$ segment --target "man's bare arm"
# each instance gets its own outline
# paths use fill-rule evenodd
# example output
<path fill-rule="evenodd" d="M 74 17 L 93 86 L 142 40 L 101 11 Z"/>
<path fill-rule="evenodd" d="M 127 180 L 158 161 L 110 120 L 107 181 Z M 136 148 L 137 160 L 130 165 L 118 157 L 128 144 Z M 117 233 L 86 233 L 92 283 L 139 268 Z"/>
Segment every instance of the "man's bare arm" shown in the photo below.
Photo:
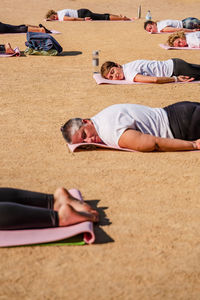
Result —
<path fill-rule="evenodd" d="M 134 77 L 133 81 L 135 82 L 150 83 L 154 83 L 161 84 L 175 82 L 181 81 L 182 82 L 189 82 L 194 80 L 194 78 L 193 77 L 185 76 L 181 75 L 177 77 L 176 76 L 168 77 L 163 77 L 147 76 L 139 74 L 138 74 Z"/>
<path fill-rule="evenodd" d="M 121 148 L 126 148 L 138 151 L 145 152 L 160 151 L 169 152 L 178 151 L 195 150 L 200 149 L 200 140 L 194 141 L 187 141 L 178 139 L 164 138 L 156 137 L 148 134 L 144 134 L 135 130 L 129 129 L 128 128 L 121 136 L 118 143 Z"/>

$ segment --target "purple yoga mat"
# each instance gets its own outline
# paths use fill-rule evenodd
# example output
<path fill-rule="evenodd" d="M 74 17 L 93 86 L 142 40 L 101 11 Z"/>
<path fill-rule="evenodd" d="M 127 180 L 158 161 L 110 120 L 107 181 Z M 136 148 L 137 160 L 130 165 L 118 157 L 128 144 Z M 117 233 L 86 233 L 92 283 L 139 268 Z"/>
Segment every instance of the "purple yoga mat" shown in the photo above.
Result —
<path fill-rule="evenodd" d="M 87 221 L 70 226 L 53 228 L 37 229 L 13 230 L 0 230 L 0 247 L 4 247 L 15 246 L 35 244 L 46 243 L 58 241 L 83 233 L 85 243 L 90 244 L 95 241 L 95 237 L 93 229 L 93 223 Z M 82 195 L 79 190 L 75 189 L 69 189 L 70 194 L 75 197 L 81 201 L 83 201 Z"/>

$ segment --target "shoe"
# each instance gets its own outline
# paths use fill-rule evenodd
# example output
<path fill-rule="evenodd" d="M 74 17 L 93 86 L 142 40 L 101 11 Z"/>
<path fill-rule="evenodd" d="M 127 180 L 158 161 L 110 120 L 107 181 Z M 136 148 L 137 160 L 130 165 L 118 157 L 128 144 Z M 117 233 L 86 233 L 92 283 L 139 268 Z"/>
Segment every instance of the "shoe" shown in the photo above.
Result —
<path fill-rule="evenodd" d="M 40 28 L 44 28 L 46 33 L 51 33 L 51 31 L 46 28 L 46 27 L 41 24 L 39 24 L 39 25 Z"/>

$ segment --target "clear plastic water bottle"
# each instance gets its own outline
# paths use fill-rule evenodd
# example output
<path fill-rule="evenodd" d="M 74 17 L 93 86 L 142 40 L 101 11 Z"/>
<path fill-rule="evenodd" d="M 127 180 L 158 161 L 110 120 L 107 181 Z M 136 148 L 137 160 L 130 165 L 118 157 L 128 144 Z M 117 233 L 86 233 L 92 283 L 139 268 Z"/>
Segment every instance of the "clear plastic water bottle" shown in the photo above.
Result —
<path fill-rule="evenodd" d="M 92 53 L 92 61 L 93 69 L 93 73 L 99 73 L 99 50 L 94 50 Z"/>
<path fill-rule="evenodd" d="M 138 10 L 138 16 L 137 16 L 139 20 L 141 17 L 141 5 L 139 5 Z"/>
<path fill-rule="evenodd" d="M 146 20 L 150 21 L 152 18 L 150 10 L 149 9 L 146 15 Z"/>

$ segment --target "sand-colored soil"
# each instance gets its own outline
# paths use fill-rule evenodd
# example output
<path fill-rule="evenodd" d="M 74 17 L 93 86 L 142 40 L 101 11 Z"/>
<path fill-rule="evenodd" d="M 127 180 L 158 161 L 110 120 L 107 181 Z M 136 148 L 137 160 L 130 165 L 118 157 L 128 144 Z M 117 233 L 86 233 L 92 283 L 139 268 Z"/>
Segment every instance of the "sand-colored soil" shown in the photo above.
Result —
<path fill-rule="evenodd" d="M 86 200 L 98 208 L 101 216 L 100 225 L 95 227 L 96 237 L 96 245 L 77 247 L 25 247 L 0 250 L 0 300 L 30 299 L 35 300 L 89 299 L 128 300 L 170 299 L 195 300 L 200 299 L 200 202 L 199 197 L 200 175 L 200 153 L 133 153 L 113 151 L 87 151 L 70 154 L 60 133 L 59 128 L 68 118 L 76 116 L 90 117 L 105 107 L 115 103 L 137 103 L 156 107 L 160 107 L 182 100 L 191 100 L 200 101 L 200 84 L 190 84 L 113 86 L 109 85 L 97 86 L 92 77 L 92 50 L 99 49 L 101 63 L 107 60 L 115 60 L 122 63 L 141 58 L 162 60 L 174 57 L 178 57 L 194 63 L 200 63 L 200 51 L 165 51 L 157 45 L 166 41 L 167 35 L 149 35 L 142 29 L 146 11 L 150 9 L 154 20 L 167 18 L 182 19 L 188 16 L 200 17 L 200 2 L 196 0 L 135 1 L 131 0 L 72 0 L 28 0 L 1 0 L 0 21 L 13 24 L 27 23 L 36 24 L 43 22 L 45 12 L 50 8 L 60 9 L 85 7 L 97 12 L 110 12 L 136 16 L 138 4 L 142 4 L 142 19 L 134 22 L 57 22 L 45 23 L 50 28 L 62 31 L 61 35 L 54 36 L 65 49 L 61 57 L 38 57 L 0 58 L 0 86 L 1 144 L 1 185 L 52 193 L 57 186 L 75 187 L 81 190 Z M 19 46 L 21 50 L 25 50 L 25 34 L 19 35 L 0 35 L 0 44 L 10 41 L 13 46 Z"/>

